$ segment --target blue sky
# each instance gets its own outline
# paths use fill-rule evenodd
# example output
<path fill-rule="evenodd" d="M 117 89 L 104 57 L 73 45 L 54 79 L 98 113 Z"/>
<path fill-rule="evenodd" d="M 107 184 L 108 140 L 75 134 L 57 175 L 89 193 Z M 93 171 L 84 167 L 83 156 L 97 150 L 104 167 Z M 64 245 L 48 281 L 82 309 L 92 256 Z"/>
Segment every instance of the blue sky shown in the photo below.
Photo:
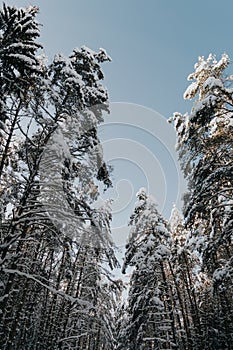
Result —
<path fill-rule="evenodd" d="M 111 100 L 115 102 L 124 101 L 140 104 L 154 109 L 163 115 L 168 117 L 176 110 L 183 112 L 189 109 L 189 104 L 184 102 L 182 96 L 187 85 L 186 78 L 191 71 L 196 60 L 199 55 L 207 55 L 211 52 L 219 56 L 225 51 L 233 58 L 232 35 L 232 21 L 233 5 L 232 1 L 218 1 L 200 0 L 192 1 L 176 0 L 148 0 L 144 1 L 132 0 L 76 0 L 62 1 L 50 0 L 48 1 L 35 1 L 41 8 L 41 21 L 44 25 L 42 40 L 50 57 L 59 50 L 68 55 L 73 47 L 84 45 L 96 50 L 100 47 L 105 48 L 112 58 L 114 62 L 105 65 L 106 84 L 109 90 Z"/>
<path fill-rule="evenodd" d="M 187 84 L 186 77 L 192 70 L 198 56 L 213 53 L 219 56 L 226 51 L 233 60 L 232 25 L 233 2 L 229 0 L 222 1 L 198 0 L 192 1 L 176 0 L 147 0 L 143 1 L 135 0 L 71 0 L 67 1 L 47 0 L 29 0 L 12 0 L 5 3 L 21 6 L 29 4 L 37 4 L 40 8 L 39 20 L 43 25 L 41 40 L 50 58 L 57 52 L 70 53 L 73 48 L 85 45 L 97 51 L 99 47 L 105 48 L 112 58 L 112 63 L 104 65 L 104 70 L 111 100 L 115 102 L 124 101 L 143 105 L 152 108 L 168 118 L 176 110 L 184 112 L 190 108 L 189 104 L 183 100 L 182 96 Z"/>
<path fill-rule="evenodd" d="M 116 167 L 113 173 L 114 183 L 118 188 L 112 196 L 122 203 L 122 210 L 116 211 L 117 225 L 123 233 L 122 225 L 127 225 L 127 220 L 133 208 L 134 198 L 138 188 L 143 186 L 153 188 L 151 192 L 162 204 L 161 209 L 168 218 L 173 203 L 177 202 L 177 196 L 183 187 L 178 180 L 182 182 L 174 152 L 175 135 L 167 128 L 166 119 L 176 111 L 184 113 L 190 110 L 192 103 L 183 100 L 183 93 L 188 85 L 187 77 L 192 71 L 198 56 L 212 53 L 220 57 L 224 51 L 233 59 L 232 22 L 233 2 L 229 0 L 221 1 L 198 0 L 194 1 L 174 0 L 71 0 L 67 1 L 49 0 L 26 1 L 22 0 L 9 0 L 7 4 L 19 6 L 36 5 L 40 7 L 39 21 L 43 24 L 41 39 L 40 39 L 50 60 L 58 51 L 67 55 L 76 47 L 87 46 L 94 50 L 104 47 L 112 58 L 112 62 L 104 64 L 105 81 L 113 108 L 109 121 L 100 131 L 108 161 Z M 127 157 L 121 149 L 123 143 L 127 149 Z M 130 153 L 130 147 L 135 151 Z"/>

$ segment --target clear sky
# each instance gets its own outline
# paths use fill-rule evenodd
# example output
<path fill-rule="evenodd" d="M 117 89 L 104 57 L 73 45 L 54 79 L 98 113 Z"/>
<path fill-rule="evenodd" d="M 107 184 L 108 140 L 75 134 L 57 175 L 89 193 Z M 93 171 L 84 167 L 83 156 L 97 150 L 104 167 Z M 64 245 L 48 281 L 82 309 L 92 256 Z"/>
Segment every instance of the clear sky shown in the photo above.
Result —
<path fill-rule="evenodd" d="M 183 187 L 174 153 L 175 136 L 167 126 L 166 119 L 176 111 L 184 113 L 190 110 L 192 103 L 183 100 L 183 94 L 188 84 L 187 77 L 192 71 L 198 56 L 213 53 L 219 57 L 225 51 L 233 61 L 232 19 L 233 4 L 231 0 L 216 1 L 204 0 L 187 1 L 181 0 L 84 0 L 30 0 L 9 0 L 7 4 L 19 6 L 36 5 L 40 7 L 39 21 L 43 24 L 41 41 L 49 58 L 53 57 L 55 53 L 62 52 L 67 55 L 76 47 L 87 46 L 94 50 L 104 47 L 112 58 L 112 62 L 104 64 L 105 84 L 108 89 L 113 112 L 108 118 L 109 122 L 100 131 L 108 161 L 115 166 L 113 177 L 118 188 L 114 196 L 117 200 L 115 206 L 115 216 L 116 226 L 123 232 L 122 227 L 127 224 L 127 217 L 132 210 L 135 194 L 139 187 L 150 187 L 150 191 L 159 201 L 165 216 L 169 218 L 169 213 Z"/>
<path fill-rule="evenodd" d="M 183 112 L 189 109 L 189 105 L 183 101 L 182 96 L 187 85 L 186 77 L 192 70 L 198 56 L 213 53 L 219 56 L 226 51 L 233 60 L 232 30 L 233 2 L 229 0 L 218 1 L 204 0 L 187 1 L 183 0 L 114 0 L 25 0 L 10 0 L 5 3 L 20 6 L 31 4 L 37 4 L 40 8 L 39 20 L 43 25 L 41 41 L 45 47 L 47 55 L 51 57 L 57 52 L 70 53 L 73 48 L 85 45 L 95 50 L 101 47 L 105 48 L 112 58 L 112 63 L 104 66 L 107 86 L 109 90 L 111 100 L 115 102 L 123 101 L 136 103 L 151 108 L 168 117 L 176 110 Z"/>

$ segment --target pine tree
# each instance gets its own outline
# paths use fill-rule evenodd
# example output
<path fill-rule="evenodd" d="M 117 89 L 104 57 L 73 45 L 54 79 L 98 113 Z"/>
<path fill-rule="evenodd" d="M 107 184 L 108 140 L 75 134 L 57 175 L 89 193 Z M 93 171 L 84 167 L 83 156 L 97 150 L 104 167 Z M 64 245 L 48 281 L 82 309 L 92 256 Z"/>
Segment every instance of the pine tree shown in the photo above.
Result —
<path fill-rule="evenodd" d="M 103 262 L 113 269 L 117 264 L 110 236 L 110 226 L 111 214 L 104 208 L 94 209 L 93 202 L 98 198 L 101 181 L 108 188 L 111 184 L 97 132 L 98 125 L 103 121 L 103 112 L 108 110 L 108 96 L 107 91 L 100 82 L 104 77 L 100 66 L 102 62 L 111 60 L 102 48 L 98 53 L 86 48 L 76 49 L 68 58 L 58 55 L 48 67 L 37 51 L 42 47 L 35 42 L 39 35 L 39 26 L 35 19 L 38 9 L 34 7 L 18 9 L 4 4 L 0 14 L 1 46 L 0 56 L 1 72 L 1 158 L 0 173 L 1 179 L 0 196 L 1 202 L 0 283 L 0 349 L 40 349 L 71 348 L 110 349 L 112 336 L 108 318 L 98 315 L 104 296 L 99 283 L 108 272 L 103 267 Z M 103 342 L 103 333 L 108 329 L 107 341 Z M 97 341 L 96 334 L 102 334 L 102 341 Z M 114 294 L 109 293 L 109 304 Z"/>
<path fill-rule="evenodd" d="M 192 250 L 192 246 L 190 241 L 189 232 L 184 225 L 184 219 L 178 210 L 174 205 L 169 222 L 170 230 L 172 238 L 171 247 L 171 253 L 169 261 L 169 268 L 172 290 L 175 314 L 175 321 L 179 342 L 179 349 L 199 349 L 203 348 L 203 333 L 201 316 L 199 306 L 200 301 L 199 298 L 199 280 L 198 273 L 200 269 L 200 261 L 196 255 Z"/>
<path fill-rule="evenodd" d="M 224 53 L 219 61 L 212 54 L 206 59 L 201 56 L 195 66 L 195 71 L 187 78 L 194 81 L 185 92 L 184 98 L 191 99 L 197 96 L 190 114 L 182 115 L 176 112 L 173 118 L 178 138 L 177 146 L 184 174 L 188 181 L 188 191 L 184 211 L 186 225 L 190 230 L 195 248 L 201 255 L 203 272 L 206 272 L 211 282 L 211 293 L 213 301 L 212 319 L 216 318 L 218 324 L 209 325 L 212 330 L 212 336 L 207 340 L 216 348 L 223 348 L 230 349 L 232 341 L 232 331 L 231 327 L 232 321 L 232 243 L 232 169 L 232 107 L 233 103 L 232 90 L 229 86 L 232 80 L 231 76 L 224 76 L 224 71 L 229 65 L 229 57 Z"/>

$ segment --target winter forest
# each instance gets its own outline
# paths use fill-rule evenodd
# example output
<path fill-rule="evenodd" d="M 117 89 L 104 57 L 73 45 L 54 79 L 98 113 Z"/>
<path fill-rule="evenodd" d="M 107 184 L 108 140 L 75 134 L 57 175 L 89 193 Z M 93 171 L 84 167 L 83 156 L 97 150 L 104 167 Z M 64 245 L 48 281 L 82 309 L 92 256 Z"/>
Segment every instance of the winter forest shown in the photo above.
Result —
<path fill-rule="evenodd" d="M 103 82 L 102 63 L 112 61 L 103 48 L 97 53 L 85 47 L 73 50 L 69 57 L 59 54 L 48 64 L 38 41 L 40 34 L 40 26 L 37 20 L 38 7 L 17 8 L 3 4 L 0 15 L 0 191 L 0 350 L 54 350 L 58 349 L 97 350 L 155 350 L 159 349 L 200 350 L 233 350 L 233 258 L 232 254 L 233 198 L 233 75 L 228 75 L 230 60 L 226 53 L 218 59 L 213 55 L 198 58 L 194 72 L 189 75 L 190 84 L 184 95 L 185 99 L 193 99 L 193 108 L 186 114 L 174 113 L 169 121 L 174 126 L 177 137 L 176 147 L 182 171 L 187 181 L 187 191 L 184 195 L 182 213 L 175 206 L 168 221 L 159 212 L 155 200 L 143 188 L 138 190 L 134 211 L 128 219 L 129 231 L 123 264 L 119 261 L 111 234 L 111 211 L 107 202 L 97 209 L 94 205 L 100 194 L 112 186 L 110 167 L 105 163 L 102 146 L 98 134 L 98 128 L 108 111 L 109 97 Z M 122 278 L 116 278 L 112 271 L 121 267 Z M 124 273 L 130 273 L 130 284 L 125 286 Z"/>

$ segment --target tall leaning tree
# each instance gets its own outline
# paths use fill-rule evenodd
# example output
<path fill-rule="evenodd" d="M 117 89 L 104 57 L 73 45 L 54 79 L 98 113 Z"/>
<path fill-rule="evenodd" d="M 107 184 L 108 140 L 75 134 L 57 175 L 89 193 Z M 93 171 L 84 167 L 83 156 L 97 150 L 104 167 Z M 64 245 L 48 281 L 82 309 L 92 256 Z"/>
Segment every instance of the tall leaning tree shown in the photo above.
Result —
<path fill-rule="evenodd" d="M 103 290 L 111 289 L 112 282 L 102 263 L 112 268 L 117 264 L 110 236 L 111 213 L 104 207 L 96 209 L 93 204 L 98 197 L 102 187 L 111 186 L 107 167 L 103 159 L 102 147 L 97 134 L 98 125 L 104 120 L 103 113 L 108 110 L 108 94 L 101 82 L 104 77 L 101 67 L 102 62 L 111 60 L 103 49 L 97 53 L 85 47 L 74 50 L 68 58 L 57 54 L 49 66 L 40 51 L 42 47 L 38 42 L 40 28 L 36 18 L 38 7 L 18 8 L 3 4 L 0 14 L 0 87 L 1 91 L 0 104 L 0 135 L 1 139 L 0 158 L 0 201 L 1 205 L 0 220 L 0 349 L 113 349 L 113 330 L 109 325 L 112 319 L 111 309 L 106 313 L 106 304 L 115 304 L 106 298 Z"/>
<path fill-rule="evenodd" d="M 186 226 L 191 232 L 191 239 L 194 249 L 199 252 L 202 264 L 202 271 L 209 280 L 209 297 L 214 299 L 208 304 L 212 305 L 212 309 L 205 312 L 209 312 L 207 338 L 211 349 L 230 349 L 233 341 L 232 336 L 233 312 L 232 291 L 233 263 L 232 251 L 233 205 L 233 111 L 233 102 L 232 75 L 227 75 L 226 71 L 230 63 L 229 58 L 225 53 L 218 61 L 214 55 L 210 54 L 208 58 L 200 57 L 195 65 L 195 70 L 187 79 L 193 81 L 184 94 L 185 99 L 195 99 L 191 113 L 183 115 L 175 113 L 173 117 L 178 139 L 177 146 L 182 168 L 188 183 L 188 192 L 185 198 L 184 214 Z"/>

